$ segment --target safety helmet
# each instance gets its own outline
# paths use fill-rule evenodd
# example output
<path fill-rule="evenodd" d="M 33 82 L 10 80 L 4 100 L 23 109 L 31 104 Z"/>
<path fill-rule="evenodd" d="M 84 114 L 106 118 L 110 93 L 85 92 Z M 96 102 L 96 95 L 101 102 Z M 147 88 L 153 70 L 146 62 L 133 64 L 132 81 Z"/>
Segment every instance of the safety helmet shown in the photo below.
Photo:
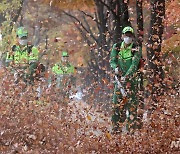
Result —
<path fill-rule="evenodd" d="M 122 30 L 123 35 L 124 34 L 127 32 L 135 33 L 134 32 L 134 31 L 132 27 L 128 26 L 126 27 Z"/>
<path fill-rule="evenodd" d="M 67 52 L 65 51 L 62 52 L 62 57 L 68 57 L 69 56 Z"/>
<path fill-rule="evenodd" d="M 26 27 L 19 27 L 16 32 L 17 36 L 17 37 L 22 38 L 23 37 L 27 37 L 28 35 L 28 31 L 24 28 Z"/>

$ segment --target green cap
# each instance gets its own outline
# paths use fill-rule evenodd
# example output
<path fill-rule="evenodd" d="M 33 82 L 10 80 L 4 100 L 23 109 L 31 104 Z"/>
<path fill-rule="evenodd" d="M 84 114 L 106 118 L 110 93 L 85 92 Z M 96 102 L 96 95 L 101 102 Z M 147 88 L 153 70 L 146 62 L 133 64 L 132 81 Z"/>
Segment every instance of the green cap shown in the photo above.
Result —
<path fill-rule="evenodd" d="M 19 27 L 17 30 L 16 35 L 17 33 L 17 37 L 21 38 L 25 36 L 27 37 L 28 35 L 28 31 L 23 27 Z"/>
<path fill-rule="evenodd" d="M 68 57 L 69 56 L 67 52 L 65 51 L 62 52 L 62 57 Z"/>
<path fill-rule="evenodd" d="M 134 31 L 132 27 L 128 26 L 126 27 L 122 30 L 123 35 L 124 34 L 127 32 L 135 33 L 134 32 Z"/>

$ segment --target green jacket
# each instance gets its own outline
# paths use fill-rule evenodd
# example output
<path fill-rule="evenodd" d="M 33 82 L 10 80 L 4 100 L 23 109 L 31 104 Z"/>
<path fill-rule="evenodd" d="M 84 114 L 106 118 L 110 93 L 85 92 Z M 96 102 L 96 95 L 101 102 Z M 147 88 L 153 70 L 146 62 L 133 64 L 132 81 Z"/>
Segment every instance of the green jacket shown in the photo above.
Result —
<path fill-rule="evenodd" d="M 37 61 L 38 59 L 39 52 L 37 48 L 32 46 L 27 46 L 23 47 L 23 48 L 17 45 L 14 45 L 12 49 L 13 50 L 12 52 L 8 52 L 6 58 L 6 62 L 9 62 L 14 61 L 15 64 L 26 64 Z"/>
<path fill-rule="evenodd" d="M 120 43 L 118 43 L 114 44 L 110 55 L 110 64 L 113 69 L 116 69 L 114 68 L 118 67 L 122 73 L 122 75 L 126 77 L 126 76 L 130 76 L 134 74 L 137 71 L 140 59 L 142 55 L 142 49 L 139 47 L 134 43 L 131 44 L 126 48 L 125 49 L 124 42 Z"/>
<path fill-rule="evenodd" d="M 59 63 L 55 64 L 52 68 L 52 72 L 57 75 L 63 75 L 67 74 L 65 75 L 72 74 L 74 73 L 74 66 L 72 64 L 68 63 L 66 63 L 68 64 L 64 66 L 62 63 Z"/>

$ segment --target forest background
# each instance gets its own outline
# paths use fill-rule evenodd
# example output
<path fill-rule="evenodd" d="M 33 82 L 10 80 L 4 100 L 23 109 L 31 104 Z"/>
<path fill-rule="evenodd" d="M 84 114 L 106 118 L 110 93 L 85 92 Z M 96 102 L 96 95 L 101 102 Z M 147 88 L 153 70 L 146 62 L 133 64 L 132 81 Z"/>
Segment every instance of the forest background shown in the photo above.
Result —
<path fill-rule="evenodd" d="M 179 109 L 178 104 L 179 96 L 177 91 L 179 83 L 179 53 L 180 49 L 179 44 L 180 35 L 179 20 L 179 0 L 171 0 L 165 1 L 147 0 L 143 1 L 139 0 L 119 1 L 93 0 L 95 1 L 77 0 L 62 1 L 54 0 L 2 0 L 0 7 L 0 21 L 2 37 L 1 48 L 2 62 L 3 64 L 4 54 L 11 48 L 11 44 L 14 44 L 15 30 L 18 26 L 24 26 L 28 28 L 31 43 L 37 46 L 42 54 L 41 62 L 50 69 L 54 63 L 60 59 L 60 55 L 63 50 L 68 50 L 70 57 L 70 61 L 83 73 L 78 76 L 80 85 L 87 91 L 86 104 L 81 103 L 79 108 L 85 110 L 85 115 L 80 115 L 73 105 L 68 110 L 76 114 L 77 118 L 74 118 L 69 112 L 67 118 L 59 125 L 59 110 L 62 106 L 57 102 L 60 100 L 52 100 L 48 97 L 44 98 L 48 105 L 43 106 L 28 102 L 33 102 L 33 96 L 28 90 L 29 101 L 23 97 L 17 98 L 18 89 L 13 90 L 13 96 L 12 93 L 13 85 L 6 81 L 5 75 L 7 73 L 1 67 L 1 84 L 5 89 L 6 92 L 1 91 L 1 134 L 0 147 L 2 151 L 15 152 L 13 151 L 32 153 L 42 151 L 46 153 L 51 152 L 63 151 L 65 153 L 93 152 L 114 153 L 118 151 L 143 152 L 147 151 L 152 152 L 166 152 L 171 151 L 176 152 L 180 148 L 171 146 L 172 141 L 179 141 L 178 131 L 179 129 Z M 107 113 L 99 113 L 99 108 L 92 108 L 92 106 L 103 106 L 100 111 L 107 109 L 109 110 L 112 88 L 111 75 L 111 71 L 109 67 L 109 53 L 112 47 L 113 43 L 117 42 L 121 35 L 122 26 L 131 24 L 134 28 L 139 42 L 143 48 L 143 56 L 146 60 L 146 64 L 154 75 L 152 78 L 147 72 L 144 82 L 147 91 L 152 90 L 152 95 L 158 88 L 162 89 L 162 78 L 168 89 L 165 95 L 158 98 L 158 104 L 154 113 L 150 116 L 149 120 L 141 131 L 139 136 L 127 136 L 129 135 L 111 136 L 109 133 L 108 128 L 110 124 Z M 166 74 L 163 79 L 161 75 L 157 77 L 156 70 L 162 74 Z M 26 115 L 32 116 L 32 120 L 28 120 Z M 145 102 L 150 102 L 150 98 L 145 98 Z M 100 131 L 100 137 L 95 133 Z M 103 120 L 97 124 L 96 123 L 99 119 Z M 152 12 L 154 6 L 155 17 Z M 156 87 L 153 92 L 152 87 Z M 28 112 L 33 110 L 34 113 Z M 156 27 L 160 27 L 159 31 Z M 148 136 L 148 140 L 144 139 Z M 143 143 L 144 147 L 140 147 Z"/>

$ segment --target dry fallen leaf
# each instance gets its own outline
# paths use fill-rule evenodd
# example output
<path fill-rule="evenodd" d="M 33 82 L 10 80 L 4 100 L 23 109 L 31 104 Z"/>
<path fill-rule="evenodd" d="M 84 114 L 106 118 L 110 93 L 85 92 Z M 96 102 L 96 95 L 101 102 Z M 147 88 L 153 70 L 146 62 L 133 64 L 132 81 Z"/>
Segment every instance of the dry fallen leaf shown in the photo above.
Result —
<path fill-rule="evenodd" d="M 111 139 L 111 134 L 108 132 L 106 132 L 106 136 L 110 141 Z"/>
<path fill-rule="evenodd" d="M 90 115 L 87 115 L 87 119 L 90 120 L 92 120 Z"/>

